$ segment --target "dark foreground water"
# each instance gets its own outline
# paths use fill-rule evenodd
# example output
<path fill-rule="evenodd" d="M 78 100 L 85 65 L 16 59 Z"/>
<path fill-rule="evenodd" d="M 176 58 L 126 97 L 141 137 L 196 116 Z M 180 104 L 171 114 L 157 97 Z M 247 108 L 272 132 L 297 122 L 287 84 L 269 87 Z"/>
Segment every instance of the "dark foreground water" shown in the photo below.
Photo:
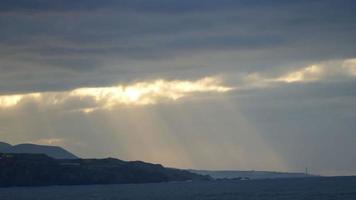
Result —
<path fill-rule="evenodd" d="M 223 181 L 172 183 L 145 184 L 111 185 L 77 186 L 61 186 L 30 188 L 6 188 L 0 189 L 0 200 L 91 200 L 136 200 L 140 199 L 147 200 L 182 200 L 186 199 L 193 200 L 210 200 L 214 199 L 221 200 L 250 200 L 254 199 L 273 200 L 277 200 L 281 199 L 292 200 L 298 199 L 305 200 L 340 200 L 338 199 L 356 200 L 356 177 L 336 177 L 334 178 L 316 178 L 294 179 L 265 180 L 243 181 Z"/>

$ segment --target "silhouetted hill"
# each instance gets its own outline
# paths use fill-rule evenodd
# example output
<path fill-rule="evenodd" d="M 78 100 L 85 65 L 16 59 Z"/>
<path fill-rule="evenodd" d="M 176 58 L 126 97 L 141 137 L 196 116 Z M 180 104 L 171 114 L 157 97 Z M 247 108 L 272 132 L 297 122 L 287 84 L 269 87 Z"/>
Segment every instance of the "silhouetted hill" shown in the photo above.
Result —
<path fill-rule="evenodd" d="M 2 142 L 0 142 L 0 152 L 2 152 L 7 149 L 12 147 L 10 144 Z"/>
<path fill-rule="evenodd" d="M 6 143 L 0 142 L 0 153 L 19 153 L 40 154 L 44 154 L 50 157 L 57 159 L 77 159 L 78 157 L 66 150 L 60 147 L 56 146 L 37 145 L 35 144 L 20 144 L 12 146 L 12 145 Z"/>
<path fill-rule="evenodd" d="M 128 162 L 112 158 L 102 159 L 54 159 L 42 154 L 0 154 L 0 187 L 21 186 L 35 186 L 58 185 L 77 185 L 100 184 L 112 184 L 135 183 L 163 182 L 174 181 L 203 180 L 210 180 L 209 176 L 198 175 L 185 170 L 166 168 L 161 165 L 135 161 Z"/>
<path fill-rule="evenodd" d="M 188 170 L 191 172 L 203 175 L 208 175 L 216 179 L 235 179 L 239 178 L 246 179 L 267 179 L 286 178 L 294 178 L 311 177 L 315 175 L 309 175 L 311 174 L 300 173 L 280 172 L 260 171 L 248 171 L 228 170 Z"/>

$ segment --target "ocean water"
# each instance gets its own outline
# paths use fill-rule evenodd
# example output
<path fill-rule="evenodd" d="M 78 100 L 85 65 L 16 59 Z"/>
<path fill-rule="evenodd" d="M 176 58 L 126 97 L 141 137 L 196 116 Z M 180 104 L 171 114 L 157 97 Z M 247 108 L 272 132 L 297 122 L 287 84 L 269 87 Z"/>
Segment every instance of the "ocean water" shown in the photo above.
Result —
<path fill-rule="evenodd" d="M 356 200 L 356 177 L 334 177 L 332 178 L 311 178 L 289 179 L 263 180 L 237 181 L 220 181 L 198 182 L 162 183 L 144 184 L 106 185 L 78 186 L 62 186 L 38 187 L 0 188 L 0 200 L 96 200 L 185 200 L 183 199 L 192 200 L 255 200 L 259 199 L 264 200 L 322 200 Z"/>

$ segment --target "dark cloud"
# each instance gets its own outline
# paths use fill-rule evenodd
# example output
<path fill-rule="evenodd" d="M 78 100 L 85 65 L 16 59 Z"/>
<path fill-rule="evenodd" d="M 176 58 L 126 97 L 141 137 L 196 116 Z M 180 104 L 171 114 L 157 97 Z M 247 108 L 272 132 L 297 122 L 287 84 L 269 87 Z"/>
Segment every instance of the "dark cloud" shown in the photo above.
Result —
<path fill-rule="evenodd" d="M 99 111 L 92 115 L 84 115 L 75 112 L 65 113 L 59 111 L 79 106 L 77 101 L 71 101 L 61 107 L 51 108 L 31 102 L 17 109 L 0 112 L 0 137 L 13 143 L 39 140 L 49 138 L 63 138 L 74 143 L 66 143 L 66 147 L 84 156 L 118 156 L 127 159 L 144 159 L 160 162 L 149 154 L 140 156 L 132 145 L 144 143 L 146 150 L 172 153 L 165 144 L 173 145 L 182 158 L 186 154 L 179 145 L 190 151 L 191 157 L 199 167 L 256 168 L 265 164 L 270 169 L 299 170 L 307 166 L 319 171 L 340 170 L 352 171 L 356 166 L 352 159 L 344 159 L 342 156 L 355 157 L 353 146 L 355 127 L 355 76 L 341 70 L 343 60 L 356 57 L 356 0 L 299 0 L 293 1 L 273 0 L 70 0 L 0 0 L 0 95 L 45 91 L 61 91 L 81 87 L 111 86 L 115 84 L 161 78 L 168 79 L 196 79 L 212 75 L 222 75 L 229 86 L 242 86 L 247 76 L 254 73 L 262 75 L 266 79 L 274 79 L 313 64 L 327 65 L 329 72 L 318 80 L 288 84 L 279 82 L 260 88 L 253 87 L 235 92 L 221 99 L 214 97 L 203 102 L 195 101 L 138 108 L 118 109 L 112 112 Z M 210 159 L 216 149 L 215 157 L 222 158 L 232 152 L 239 156 L 231 155 L 231 162 L 221 159 L 222 166 L 215 166 Z M 158 140 L 149 142 L 160 147 L 156 149 L 139 138 L 147 131 Z M 144 122 L 153 119 L 159 130 L 153 129 L 150 123 L 143 124 L 141 129 L 134 123 L 138 120 Z M 193 147 L 211 144 L 211 151 L 198 150 Z M 99 143 L 108 148 L 87 148 Z M 333 164 L 327 163 L 328 157 L 337 160 Z M 265 161 L 277 155 L 281 160 Z M 326 63 L 336 61 L 335 67 Z M 251 157 L 262 162 L 251 161 Z M 335 152 L 330 149 L 335 144 Z"/>
<path fill-rule="evenodd" d="M 322 8 L 336 8 L 340 6 L 355 6 L 354 2 L 349 0 L 341 0 L 336 2 L 331 0 L 325 1 L 320 0 L 311 2 L 305 0 L 301 0 L 293 2 L 288 2 L 281 0 L 270 1 L 256 0 L 222 0 L 218 1 L 214 0 L 206 0 L 203 2 L 199 0 L 184 1 L 174 0 L 168 0 L 164 1 L 160 0 L 151 0 L 147 1 L 137 0 L 108 0 L 104 1 L 96 0 L 80 0 L 76 1 L 64 0 L 56 1 L 52 0 L 48 1 L 44 0 L 19 0 L 15 2 L 8 0 L 3 0 L 1 3 L 1 7 L 0 11 L 5 12 L 54 12 L 77 11 L 90 11 L 103 9 L 123 10 L 131 10 L 143 12 L 162 12 L 167 13 L 182 12 L 205 11 L 212 11 L 220 9 L 234 9 L 242 7 L 247 8 L 283 8 L 291 6 L 322 6 Z"/>
<path fill-rule="evenodd" d="M 356 42 L 356 27 L 353 21 L 355 2 L 350 0 L 334 1 L 296 1 L 292 2 L 280 1 L 210 0 L 202 2 L 197 0 L 187 1 L 170 0 L 166 1 L 159 0 L 143 1 L 136 0 L 102 1 L 97 0 L 81 1 L 67 1 L 21 0 L 15 1 L 0 1 L 0 45 L 1 93 L 30 91 L 48 89 L 58 90 L 79 87 L 90 82 L 100 85 L 113 84 L 133 77 L 137 79 L 163 75 L 172 77 L 176 74 L 185 74 L 189 78 L 191 71 L 200 68 L 200 74 L 228 73 L 262 71 L 277 71 L 283 68 L 298 67 L 302 64 L 319 61 L 354 57 L 356 50 L 352 44 Z M 63 75 L 70 81 L 61 82 Z"/>
<path fill-rule="evenodd" d="M 151 0 L 147 1 L 137 0 L 109 0 L 105 1 L 95 0 L 79 0 L 74 2 L 69 0 L 52 1 L 40 0 L 33 0 L 29 1 L 25 0 L 20 0 L 15 3 L 10 0 L 5 0 L 1 2 L 1 7 L 0 11 L 7 12 L 49 12 L 88 11 L 104 9 L 113 9 L 121 11 L 124 10 L 132 10 L 144 12 L 165 12 L 165 13 L 193 11 L 209 11 L 219 9 L 230 9 L 242 6 L 279 6 L 285 2 L 283 1 L 275 1 L 267 3 L 259 0 L 255 1 L 239 0 L 241 1 L 227 0 L 222 0 L 218 1 L 212 0 L 207 0 L 203 3 L 198 0 L 185 1 L 173 0 L 168 0 L 164 1 L 158 0 Z"/>

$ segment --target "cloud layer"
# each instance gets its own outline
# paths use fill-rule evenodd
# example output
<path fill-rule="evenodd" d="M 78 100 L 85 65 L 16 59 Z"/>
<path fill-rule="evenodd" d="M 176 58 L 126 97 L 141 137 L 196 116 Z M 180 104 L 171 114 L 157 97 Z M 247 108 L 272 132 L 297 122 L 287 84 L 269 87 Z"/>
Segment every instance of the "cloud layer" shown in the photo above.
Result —
<path fill-rule="evenodd" d="M 355 44 L 356 27 L 353 21 L 356 3 L 351 0 L 344 0 L 337 2 L 320 0 L 311 2 L 302 0 L 297 2 L 228 0 L 219 1 L 209 0 L 202 3 L 198 0 L 190 1 L 164 0 L 147 1 L 137 0 L 101 1 L 95 0 L 74 2 L 65 0 L 57 1 L 32 1 L 20 0 L 15 4 L 8 0 L 0 2 L 0 25 L 3 29 L 0 33 L 0 57 L 1 61 L 0 94 L 37 92 L 52 90 L 68 90 L 81 87 L 105 87 L 121 82 L 127 82 L 143 79 L 157 79 L 162 77 L 173 79 L 196 79 L 207 74 L 216 74 L 236 72 L 267 71 L 274 72 L 303 65 L 307 63 L 350 58 L 356 54 Z"/>
<path fill-rule="evenodd" d="M 195 81 L 188 81 L 178 80 L 168 81 L 161 79 L 148 82 L 139 82 L 128 85 L 120 85 L 108 87 L 84 88 L 78 88 L 70 91 L 21 94 L 0 96 L 0 108 L 4 109 L 19 106 L 23 103 L 28 103 L 28 101 L 34 101 L 39 104 L 43 104 L 49 107 L 61 106 L 75 102 L 77 107 L 71 108 L 75 111 L 91 112 L 100 109 L 112 109 L 113 107 L 130 105 L 134 106 L 141 105 L 155 104 L 160 101 L 169 100 L 176 101 L 184 97 L 194 95 L 197 93 L 204 93 L 208 92 L 213 93 L 223 93 L 232 90 L 233 88 L 222 86 L 219 79 L 214 77 L 206 77 Z"/>
<path fill-rule="evenodd" d="M 100 157 L 113 156 L 129 160 L 138 159 L 180 167 L 300 171 L 307 167 L 314 173 L 334 174 L 341 173 L 355 174 L 356 162 L 351 158 L 355 157 L 356 85 L 356 27 L 355 18 L 356 2 L 352 0 L 283 1 L 279 0 L 108 0 L 54 0 L 1 0 L 0 7 L 0 139 L 11 143 L 30 142 L 62 145 L 82 157 Z"/>

